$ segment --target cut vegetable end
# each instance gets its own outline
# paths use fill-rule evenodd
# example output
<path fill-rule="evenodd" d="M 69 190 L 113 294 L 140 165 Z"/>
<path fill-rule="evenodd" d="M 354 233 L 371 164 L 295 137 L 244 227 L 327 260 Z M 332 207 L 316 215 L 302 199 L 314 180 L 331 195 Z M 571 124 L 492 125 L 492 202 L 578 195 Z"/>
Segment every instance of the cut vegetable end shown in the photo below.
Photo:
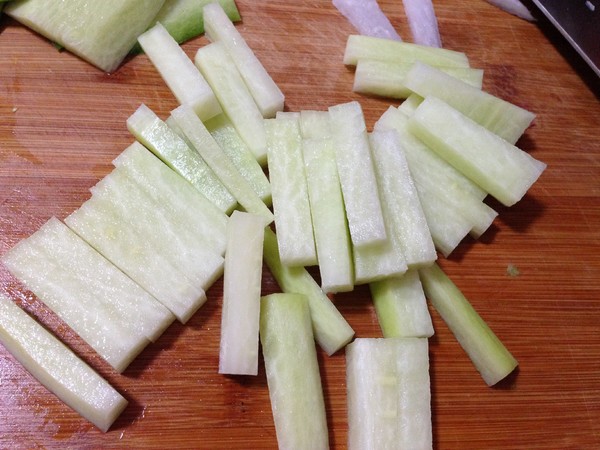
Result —
<path fill-rule="evenodd" d="M 426 296 L 441 316 L 466 352 L 488 386 L 492 386 L 509 375 L 518 365 L 516 360 L 475 310 L 458 288 L 442 270 L 438 265 L 434 264 L 430 267 L 422 269 L 419 272 Z"/>

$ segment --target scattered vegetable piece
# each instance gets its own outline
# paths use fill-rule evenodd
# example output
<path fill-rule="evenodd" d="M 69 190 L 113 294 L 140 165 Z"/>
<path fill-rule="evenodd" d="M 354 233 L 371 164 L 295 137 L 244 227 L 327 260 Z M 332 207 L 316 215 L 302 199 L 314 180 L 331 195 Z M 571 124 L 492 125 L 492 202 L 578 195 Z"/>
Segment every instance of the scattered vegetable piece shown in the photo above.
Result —
<path fill-rule="evenodd" d="M 234 62 L 246 84 L 263 117 L 268 118 L 275 117 L 276 111 L 282 111 L 284 106 L 284 95 L 238 31 L 219 3 L 208 3 L 203 10 L 204 20 L 207 36 L 213 41 L 221 42 Z"/>
<path fill-rule="evenodd" d="M 358 338 L 346 347 L 346 376 L 348 403 L 348 450 L 412 449 L 411 450 L 429 449 L 433 448 L 432 439 L 431 397 L 429 368 L 428 341 L 424 338 Z"/>
<path fill-rule="evenodd" d="M 509 13 L 526 20 L 530 21 L 534 21 L 536 20 L 533 16 L 529 10 L 523 3 L 518 0 L 485 0 L 489 3 L 500 8 Z"/>
<path fill-rule="evenodd" d="M 472 361 L 486 383 L 490 387 L 508 376 L 519 364 L 468 301 L 459 289 L 442 270 L 438 265 L 434 265 L 419 270 L 420 277 L 426 296 L 444 320 Z"/>
<path fill-rule="evenodd" d="M 219 374 L 258 375 L 260 303 L 262 275 L 262 259 L 265 223 L 263 217 L 234 210 L 227 225 L 227 246 L 224 275 L 219 364 Z"/>
<path fill-rule="evenodd" d="M 401 37 L 394 28 L 379 6 L 376 0 L 333 0 L 333 4 L 361 35 L 365 35 L 401 41 Z"/>
<path fill-rule="evenodd" d="M 114 72 L 134 45 L 138 36 L 148 28 L 166 0 L 105 0 L 97 2 L 90 2 L 86 0 L 64 0 L 53 2 L 42 0 L 21 0 L 7 2 L 3 12 L 32 29 L 106 72 Z"/>
<path fill-rule="evenodd" d="M 322 387 L 311 323 L 311 317 L 306 297 L 299 294 L 272 294 L 261 298 L 260 325 L 260 337 L 279 450 L 320 450 L 329 448 L 328 431 Z"/>
<path fill-rule="evenodd" d="M 282 265 L 279 255 L 276 234 L 266 227 L 264 241 L 264 259 L 272 274 L 284 293 L 299 293 L 306 296 L 309 304 L 313 330 L 315 339 L 327 354 L 331 355 L 346 345 L 354 337 L 354 331 L 334 305 L 304 267 L 292 267 Z"/>
<path fill-rule="evenodd" d="M 545 169 L 546 165 L 465 116 L 457 110 L 435 97 L 427 97 L 408 120 L 408 129 L 439 155 L 506 206 L 511 206 L 520 200 Z"/>
<path fill-rule="evenodd" d="M 432 47 L 441 48 L 442 44 L 432 0 L 403 0 L 404 9 L 411 32 L 414 43 Z"/>
<path fill-rule="evenodd" d="M 0 341 L 13 356 L 41 383 L 61 400 L 104 432 L 108 430 L 127 405 L 127 401 L 98 374 L 55 337 L 4 295 L 0 293 Z"/>
<path fill-rule="evenodd" d="M 221 113 L 221 108 L 212 90 L 196 66 L 162 24 L 158 23 L 138 37 L 138 42 L 178 101 L 181 105 L 188 104 L 202 120 L 207 120 Z"/>

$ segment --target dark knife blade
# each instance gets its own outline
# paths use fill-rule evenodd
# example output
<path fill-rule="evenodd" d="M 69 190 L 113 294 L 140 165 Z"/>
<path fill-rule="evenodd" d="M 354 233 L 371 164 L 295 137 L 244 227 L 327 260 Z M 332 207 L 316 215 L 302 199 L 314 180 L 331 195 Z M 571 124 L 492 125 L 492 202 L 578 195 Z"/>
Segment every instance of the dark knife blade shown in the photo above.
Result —
<path fill-rule="evenodd" d="M 549 19 L 590 66 L 600 78 L 600 0 L 532 0 L 545 16 Z"/>

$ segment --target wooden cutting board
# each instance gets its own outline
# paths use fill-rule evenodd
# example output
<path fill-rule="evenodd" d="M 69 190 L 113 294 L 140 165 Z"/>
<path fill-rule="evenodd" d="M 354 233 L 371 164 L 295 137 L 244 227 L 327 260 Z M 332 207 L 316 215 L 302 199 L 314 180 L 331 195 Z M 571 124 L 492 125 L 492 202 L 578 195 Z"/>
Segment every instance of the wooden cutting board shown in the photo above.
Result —
<path fill-rule="evenodd" d="M 468 239 L 441 265 L 520 362 L 520 370 L 496 388 L 487 388 L 438 315 L 432 311 L 436 334 L 430 341 L 434 437 L 436 449 L 583 449 L 600 448 L 600 146 L 597 136 L 600 121 L 600 105 L 594 91 L 597 81 L 546 23 L 533 24 L 506 14 L 482 0 L 435 1 L 443 43 L 449 48 L 467 52 L 473 66 L 485 69 L 484 89 L 537 113 L 535 122 L 518 144 L 549 167 L 523 200 L 509 209 L 490 202 L 500 213 L 493 227 L 478 241 Z M 131 403 L 109 432 L 104 435 L 49 394 L 4 349 L 0 347 L 0 449 L 59 448 L 165 448 L 234 449 L 277 448 L 264 370 L 255 377 L 228 377 L 217 374 L 222 284 L 218 281 L 209 292 L 209 300 L 187 325 L 174 324 L 121 375 L 115 373 L 1 267 L 0 288 L 60 337 L 125 395 Z M 177 104 L 145 56 L 134 57 L 109 76 L 65 52 L 58 52 L 49 42 L 3 16 L 0 20 L 0 255 L 36 230 L 52 215 L 63 218 L 89 197 L 88 189 L 111 170 L 111 161 L 132 141 L 124 121 L 143 102 L 164 118 Z M 366 97 L 352 93 L 353 71 L 341 64 L 346 38 L 354 30 L 327 0 L 309 0 L 301 2 L 237 0 L 244 21 L 237 26 L 286 95 L 287 110 L 320 109 L 353 99 L 362 102 L 369 128 L 393 101 Z M 332 448 L 345 449 L 347 432 L 344 352 L 329 357 L 319 351 Z M 362 287 L 333 299 L 360 338 L 381 336 L 367 288 Z M 383 1 L 379 3 L 406 40 L 411 39 L 400 1 Z M 199 38 L 183 45 L 190 57 L 207 40 Z M 265 268 L 264 293 L 279 291 Z M 519 276 L 507 276 L 510 263 L 519 269 Z"/>

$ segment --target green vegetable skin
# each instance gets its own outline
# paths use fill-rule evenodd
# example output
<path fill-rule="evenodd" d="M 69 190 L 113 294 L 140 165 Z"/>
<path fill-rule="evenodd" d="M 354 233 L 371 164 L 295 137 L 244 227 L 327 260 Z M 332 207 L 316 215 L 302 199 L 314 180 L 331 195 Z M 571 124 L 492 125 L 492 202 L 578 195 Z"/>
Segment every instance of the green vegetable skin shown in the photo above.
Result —
<path fill-rule="evenodd" d="M 234 0 L 170 0 L 166 0 L 163 6 L 152 23 L 160 22 L 169 32 L 178 43 L 182 43 L 205 32 L 203 14 L 203 7 L 209 3 L 217 1 L 221 6 L 231 21 L 236 22 L 242 20 Z M 137 43 L 130 53 L 135 54 L 139 53 L 143 50 Z"/>
<path fill-rule="evenodd" d="M 518 365 L 516 360 L 474 309 L 459 289 L 442 270 L 438 264 L 419 270 L 420 277 L 426 296 L 444 320 L 468 355 L 486 383 L 490 386 L 495 384 L 510 374 Z"/>

